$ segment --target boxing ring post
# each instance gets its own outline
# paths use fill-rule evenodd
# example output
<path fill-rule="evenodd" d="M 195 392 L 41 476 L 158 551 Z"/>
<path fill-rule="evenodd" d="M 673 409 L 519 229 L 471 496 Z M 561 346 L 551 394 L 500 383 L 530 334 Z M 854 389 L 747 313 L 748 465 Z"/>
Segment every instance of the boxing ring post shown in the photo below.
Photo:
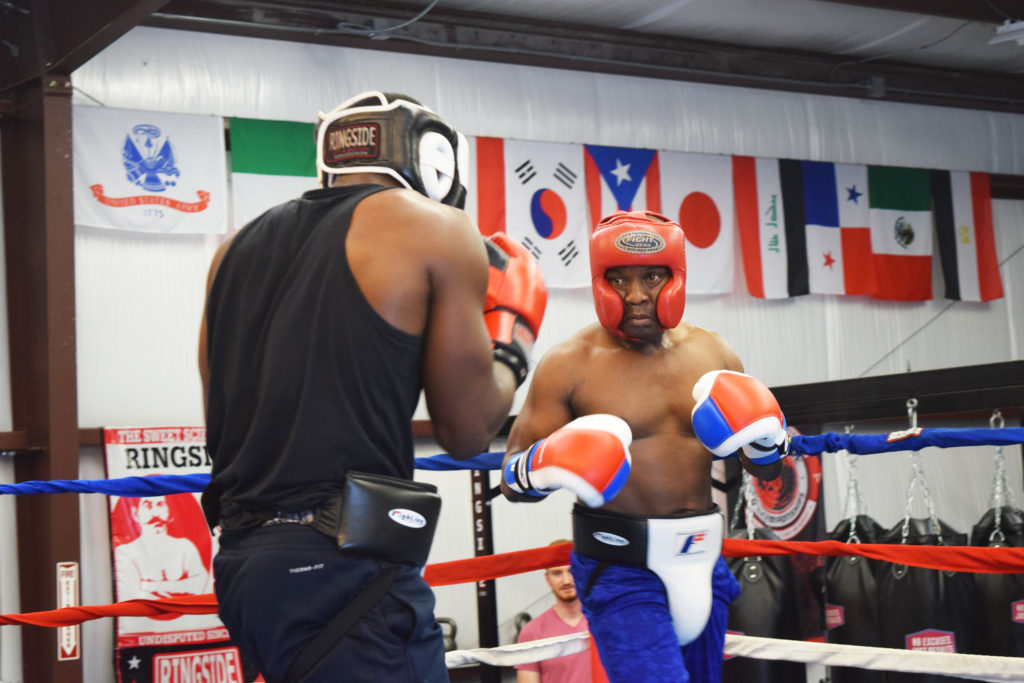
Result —
<path fill-rule="evenodd" d="M 491 501 L 493 497 L 489 484 L 489 471 L 473 469 L 471 473 L 471 481 L 473 516 L 474 556 L 493 555 L 493 532 L 491 512 Z M 476 585 L 479 643 L 482 648 L 491 648 L 499 645 L 496 592 L 495 580 L 477 580 Z M 500 670 L 484 665 L 481 669 L 481 683 L 498 683 L 500 679 Z"/>

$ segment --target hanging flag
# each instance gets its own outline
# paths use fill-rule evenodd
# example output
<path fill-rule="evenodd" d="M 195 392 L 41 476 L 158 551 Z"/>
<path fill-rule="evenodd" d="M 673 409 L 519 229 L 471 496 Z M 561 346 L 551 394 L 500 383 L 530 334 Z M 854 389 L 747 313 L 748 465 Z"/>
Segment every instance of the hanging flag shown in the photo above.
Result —
<path fill-rule="evenodd" d="M 954 172 L 935 170 L 930 173 L 936 232 L 945 284 L 945 298 L 968 301 L 988 301 L 1004 296 L 998 267 L 991 208 L 991 195 L 989 175 L 985 173 Z"/>
<path fill-rule="evenodd" d="M 585 145 L 585 182 L 591 224 L 596 225 L 604 217 L 618 210 L 628 211 L 647 210 L 661 212 L 659 169 L 658 154 L 655 150 L 591 145 Z"/>
<path fill-rule="evenodd" d="M 873 294 L 878 290 L 874 272 L 867 192 L 867 166 L 806 161 L 802 162 L 809 288 L 811 293 L 861 295 Z"/>
<path fill-rule="evenodd" d="M 878 286 L 875 298 L 887 300 L 918 301 L 931 299 L 932 218 L 931 213 L 930 171 L 923 169 L 871 166 L 868 171 L 868 179 L 872 250 Z"/>
<path fill-rule="evenodd" d="M 587 212 L 586 187 L 583 181 L 583 150 L 581 145 L 478 137 L 475 159 L 479 189 L 476 198 L 479 229 L 485 236 L 503 230 L 524 245 L 538 260 L 547 285 L 551 287 L 584 287 L 590 284 L 588 243 L 591 227 Z"/>
<path fill-rule="evenodd" d="M 298 197 L 305 191 L 319 187 L 316 168 L 314 130 L 313 123 L 241 118 L 230 118 L 229 131 L 231 144 L 232 222 L 234 228 L 240 228 L 272 207 Z"/>
<path fill-rule="evenodd" d="M 77 105 L 73 110 L 73 182 L 75 223 L 82 226 L 163 233 L 222 233 L 226 231 L 228 206 L 223 126 L 221 117 L 117 109 Z"/>
<path fill-rule="evenodd" d="M 739 231 L 746 280 L 749 293 L 757 298 L 785 298 L 809 293 L 806 253 L 801 161 L 733 156 L 732 165 L 736 220 Z"/>
<path fill-rule="evenodd" d="M 663 151 L 658 151 L 661 183 L 660 192 L 664 214 L 680 224 L 686 236 L 687 262 L 686 293 L 699 294 L 726 293 L 732 291 L 734 272 L 734 205 L 732 193 L 732 173 L 731 158 L 727 156 Z"/>

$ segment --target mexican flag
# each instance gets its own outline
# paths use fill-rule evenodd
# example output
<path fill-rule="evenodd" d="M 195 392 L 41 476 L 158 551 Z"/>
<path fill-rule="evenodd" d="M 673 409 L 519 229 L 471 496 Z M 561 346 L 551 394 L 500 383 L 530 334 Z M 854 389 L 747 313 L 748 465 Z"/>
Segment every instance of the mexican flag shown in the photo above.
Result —
<path fill-rule="evenodd" d="M 298 197 L 305 191 L 319 187 L 316 170 L 315 143 L 313 136 L 314 125 L 310 123 L 239 118 L 229 118 L 232 213 L 232 226 L 237 230 L 273 206 Z"/>
<path fill-rule="evenodd" d="M 931 207 L 930 172 L 924 169 L 870 166 L 868 172 L 871 240 L 878 290 L 874 295 L 876 299 L 911 301 L 927 300 L 932 298 L 931 286 L 933 229 Z"/>

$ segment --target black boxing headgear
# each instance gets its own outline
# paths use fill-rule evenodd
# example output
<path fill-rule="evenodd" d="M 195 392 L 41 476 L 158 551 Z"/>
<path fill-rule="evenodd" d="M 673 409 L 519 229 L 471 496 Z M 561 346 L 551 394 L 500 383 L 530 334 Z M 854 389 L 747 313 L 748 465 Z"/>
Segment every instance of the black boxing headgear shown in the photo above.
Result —
<path fill-rule="evenodd" d="M 378 173 L 390 176 L 404 186 L 442 203 L 460 208 L 465 204 L 469 150 L 466 138 L 448 125 L 429 108 L 398 95 L 390 95 L 376 91 L 369 91 L 349 99 L 327 114 L 319 113 L 320 123 L 317 132 L 317 167 L 325 187 L 331 174 Z"/>

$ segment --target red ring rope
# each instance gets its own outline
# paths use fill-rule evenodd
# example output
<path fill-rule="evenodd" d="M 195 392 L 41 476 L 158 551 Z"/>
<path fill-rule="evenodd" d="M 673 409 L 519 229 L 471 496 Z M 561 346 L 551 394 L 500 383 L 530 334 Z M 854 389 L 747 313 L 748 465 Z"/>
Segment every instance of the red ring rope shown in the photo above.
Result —
<path fill-rule="evenodd" d="M 734 557 L 801 554 L 832 556 L 858 555 L 872 559 L 933 569 L 977 573 L 1015 573 L 1024 571 L 1024 548 L 869 544 L 852 544 L 835 541 L 786 541 L 735 539 L 730 538 L 723 541 L 723 557 Z M 157 600 L 130 600 L 109 605 L 71 607 L 41 612 L 0 615 L 0 625 L 15 624 L 55 627 L 69 626 L 97 618 L 154 616 L 163 613 L 190 614 L 212 614 L 217 612 L 216 598 L 212 593 Z M 563 544 L 434 564 L 425 567 L 424 578 L 432 587 L 488 580 L 568 564 L 572 543 Z"/>

